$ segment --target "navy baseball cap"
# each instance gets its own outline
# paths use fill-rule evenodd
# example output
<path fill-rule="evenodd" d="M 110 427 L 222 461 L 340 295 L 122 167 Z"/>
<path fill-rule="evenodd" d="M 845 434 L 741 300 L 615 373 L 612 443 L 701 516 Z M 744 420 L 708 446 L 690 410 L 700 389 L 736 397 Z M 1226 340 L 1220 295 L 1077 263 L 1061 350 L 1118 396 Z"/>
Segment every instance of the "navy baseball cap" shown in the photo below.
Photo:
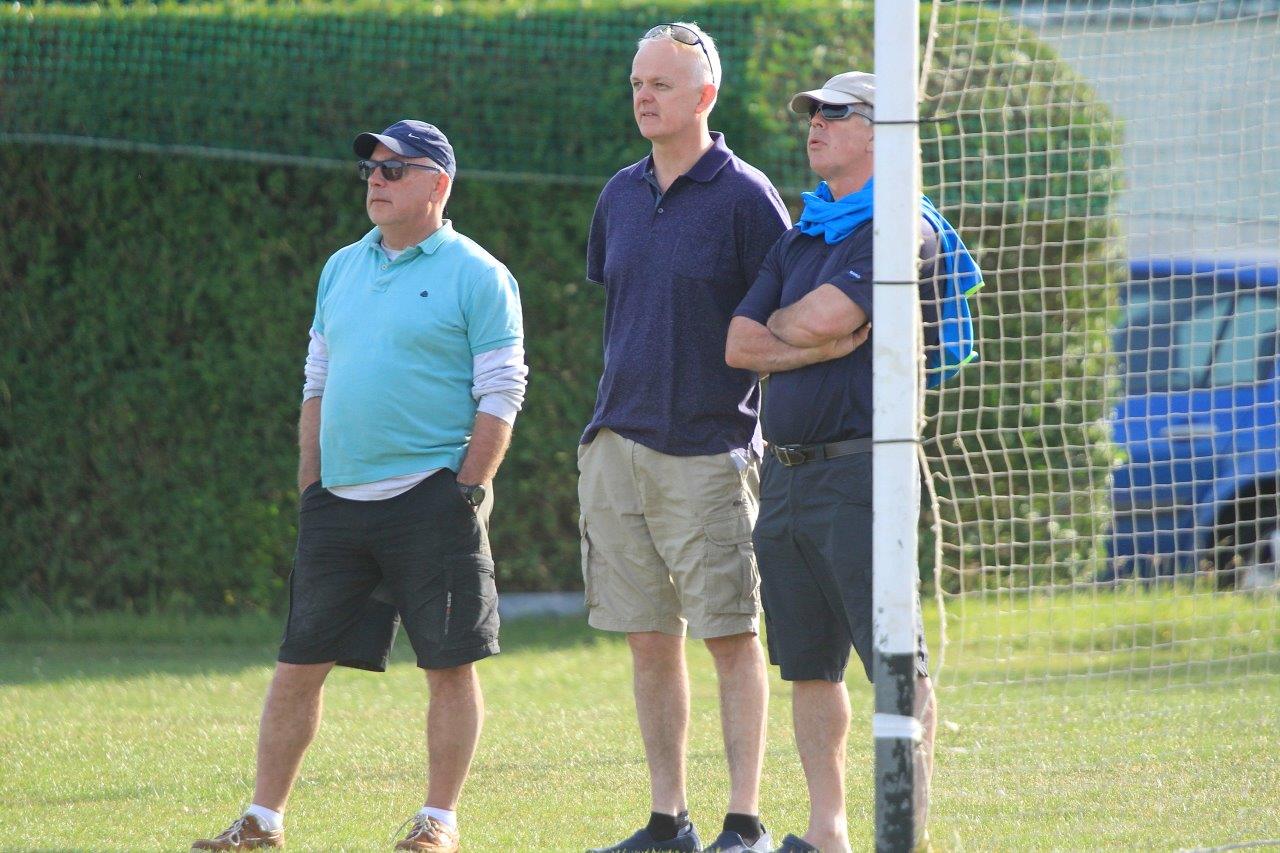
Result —
<path fill-rule="evenodd" d="M 402 120 L 390 126 L 381 133 L 363 132 L 356 137 L 353 144 L 354 152 L 359 158 L 369 158 L 379 141 L 398 155 L 406 157 L 428 157 L 443 168 L 451 179 L 455 176 L 456 164 L 453 149 L 443 132 L 431 124 L 416 120 Z"/>

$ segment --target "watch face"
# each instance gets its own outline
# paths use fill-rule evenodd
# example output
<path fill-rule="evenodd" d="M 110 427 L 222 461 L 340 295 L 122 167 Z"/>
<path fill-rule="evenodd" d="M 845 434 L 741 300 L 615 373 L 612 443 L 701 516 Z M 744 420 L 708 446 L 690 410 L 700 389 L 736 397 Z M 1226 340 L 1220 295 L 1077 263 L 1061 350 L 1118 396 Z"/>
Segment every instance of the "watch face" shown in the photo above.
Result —
<path fill-rule="evenodd" d="M 471 485 L 469 486 L 460 486 L 464 498 L 474 507 L 479 507 L 483 502 L 486 496 L 484 485 Z"/>

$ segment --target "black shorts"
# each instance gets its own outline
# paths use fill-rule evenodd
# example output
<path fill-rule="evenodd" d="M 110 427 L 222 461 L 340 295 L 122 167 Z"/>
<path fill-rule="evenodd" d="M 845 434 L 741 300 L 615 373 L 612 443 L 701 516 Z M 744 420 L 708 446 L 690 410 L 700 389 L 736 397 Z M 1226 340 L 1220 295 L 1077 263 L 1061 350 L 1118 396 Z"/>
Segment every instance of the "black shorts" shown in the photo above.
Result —
<path fill-rule="evenodd" d="M 762 470 L 761 511 L 752 537 L 759 565 L 770 658 L 786 681 L 810 680 L 843 681 L 851 647 L 858 653 L 869 681 L 872 677 L 872 454 L 864 453 L 787 468 L 767 453 Z M 917 673 L 928 676 L 927 653 L 922 634 L 918 638 Z"/>
<path fill-rule="evenodd" d="M 386 671 L 400 624 L 399 614 L 391 599 L 389 584 L 384 581 L 375 591 L 362 614 L 358 625 L 343 642 L 336 663 L 340 666 L 375 672 Z"/>
<path fill-rule="evenodd" d="M 315 483 L 301 496 L 298 547 L 290 583 L 290 608 L 278 659 L 284 663 L 307 664 L 337 661 L 370 669 L 382 668 L 395 631 L 394 614 L 397 610 L 422 669 L 453 668 L 498 653 L 498 615 L 493 563 L 484 526 L 458 490 L 453 472 L 444 468 L 405 493 L 383 501 L 356 501 L 340 498 Z M 387 595 L 374 595 L 380 584 Z"/>

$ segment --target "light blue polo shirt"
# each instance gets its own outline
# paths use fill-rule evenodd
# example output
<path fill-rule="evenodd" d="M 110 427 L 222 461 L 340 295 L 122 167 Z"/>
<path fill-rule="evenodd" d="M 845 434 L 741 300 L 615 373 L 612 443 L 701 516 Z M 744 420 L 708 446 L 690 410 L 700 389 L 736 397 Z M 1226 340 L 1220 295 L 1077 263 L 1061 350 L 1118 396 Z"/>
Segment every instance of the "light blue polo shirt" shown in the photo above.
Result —
<path fill-rule="evenodd" d="M 322 398 L 320 442 L 324 487 L 361 484 L 441 467 L 458 470 L 465 455 L 478 406 L 471 393 L 474 355 L 523 342 L 523 327 L 517 283 L 504 265 L 446 221 L 441 229 L 391 262 L 380 247 L 381 231 L 375 227 L 358 242 L 338 250 L 321 272 L 313 327 L 325 338 L 329 352 L 328 376 Z"/>

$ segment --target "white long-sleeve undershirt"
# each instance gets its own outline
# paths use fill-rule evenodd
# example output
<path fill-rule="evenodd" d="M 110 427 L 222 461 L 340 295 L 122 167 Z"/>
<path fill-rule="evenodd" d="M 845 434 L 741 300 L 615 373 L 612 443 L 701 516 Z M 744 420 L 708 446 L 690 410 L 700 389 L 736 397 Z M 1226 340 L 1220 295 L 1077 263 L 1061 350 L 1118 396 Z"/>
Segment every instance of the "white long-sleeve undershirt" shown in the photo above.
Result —
<path fill-rule="evenodd" d="M 482 353 L 473 357 L 473 382 L 471 392 L 477 403 L 477 409 L 513 425 L 524 400 L 527 377 L 523 345 L 516 344 Z M 337 496 L 354 500 L 383 500 L 402 494 L 439 470 L 436 469 L 393 477 L 372 483 L 334 487 L 329 490 Z M 304 371 L 303 401 L 323 395 L 328 375 L 329 351 L 324 337 L 312 327 Z"/>

